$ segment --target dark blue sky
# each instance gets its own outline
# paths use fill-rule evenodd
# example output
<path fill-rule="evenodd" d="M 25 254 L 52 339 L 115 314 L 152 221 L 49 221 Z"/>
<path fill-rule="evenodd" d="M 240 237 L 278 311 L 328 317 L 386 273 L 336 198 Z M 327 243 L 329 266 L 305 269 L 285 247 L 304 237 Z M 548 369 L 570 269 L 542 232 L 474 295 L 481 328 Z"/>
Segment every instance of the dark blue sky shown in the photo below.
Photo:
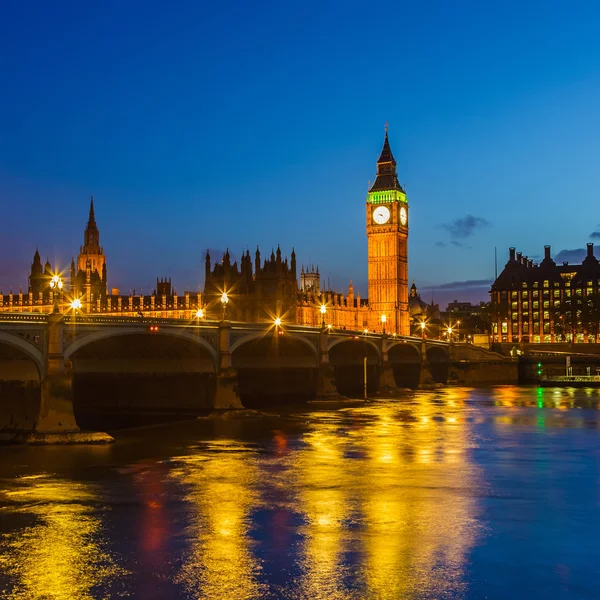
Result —
<path fill-rule="evenodd" d="M 150 289 L 156 276 L 170 275 L 179 292 L 202 284 L 204 250 L 229 248 L 234 255 L 259 244 L 266 253 L 279 242 L 285 254 L 295 245 L 299 262 L 314 261 L 337 289 L 346 288 L 350 278 L 366 291 L 365 193 L 381 147 L 385 120 L 390 122 L 390 139 L 410 204 L 409 276 L 422 288 L 438 287 L 437 299 L 486 297 L 487 284 L 455 284 L 492 278 L 494 245 L 503 265 L 509 244 L 530 255 L 543 255 L 543 244 L 552 244 L 553 252 L 581 249 L 599 227 L 600 151 L 600 6 L 597 2 L 437 1 L 425 3 L 279 2 L 184 3 L 124 2 L 6 2 L 0 6 L 0 204 L 0 287 L 26 287 L 27 272 L 37 244 L 43 257 L 64 265 L 82 244 L 90 194 L 95 196 L 96 215 L 108 263 L 109 286 Z"/>

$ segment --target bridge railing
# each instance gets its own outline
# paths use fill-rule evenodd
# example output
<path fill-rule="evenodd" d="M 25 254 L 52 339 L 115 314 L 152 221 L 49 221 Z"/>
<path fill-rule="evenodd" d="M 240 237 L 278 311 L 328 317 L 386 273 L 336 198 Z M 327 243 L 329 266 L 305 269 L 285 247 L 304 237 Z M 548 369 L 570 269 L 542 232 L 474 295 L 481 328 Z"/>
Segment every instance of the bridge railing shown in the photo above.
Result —
<path fill-rule="evenodd" d="M 47 314 L 39 313 L 25 313 L 27 312 L 12 313 L 0 312 L 0 321 L 7 322 L 25 322 L 46 323 L 48 319 Z"/>

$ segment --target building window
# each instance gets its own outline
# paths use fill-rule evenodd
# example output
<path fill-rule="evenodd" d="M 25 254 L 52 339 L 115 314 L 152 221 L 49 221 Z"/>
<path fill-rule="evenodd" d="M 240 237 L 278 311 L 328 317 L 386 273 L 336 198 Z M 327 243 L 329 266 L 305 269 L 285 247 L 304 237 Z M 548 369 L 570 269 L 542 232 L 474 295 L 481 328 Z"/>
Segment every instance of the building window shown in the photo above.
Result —
<path fill-rule="evenodd" d="M 556 298 L 560 297 L 560 290 L 554 290 L 554 297 Z"/>
<path fill-rule="evenodd" d="M 522 304 L 523 308 L 523 310 L 527 310 L 529 307 L 529 303 L 528 301 L 524 301 Z"/>
<path fill-rule="evenodd" d="M 526 282 L 522 282 L 522 288 L 526 289 L 525 288 L 527 287 L 527 283 Z"/>
<path fill-rule="evenodd" d="M 535 311 L 534 313 L 533 311 L 533 318 L 536 322 L 539 318 L 539 312 Z"/>
<path fill-rule="evenodd" d="M 533 283 L 533 288 L 536 289 L 538 288 L 538 283 L 537 281 Z"/>
<path fill-rule="evenodd" d="M 526 290 L 522 292 L 522 298 L 524 299 L 528 298 L 528 291 Z"/>
<path fill-rule="evenodd" d="M 544 311 L 543 316 L 543 317 L 545 320 L 549 320 L 550 317 L 549 312 L 550 311 Z"/>
<path fill-rule="evenodd" d="M 539 301 L 533 301 L 533 308 L 534 310 L 539 308 Z"/>
<path fill-rule="evenodd" d="M 549 286 L 549 280 L 544 280 L 543 282 L 543 286 L 544 288 L 548 288 Z"/>
<path fill-rule="evenodd" d="M 534 292 L 533 290 L 533 298 L 537 298 L 539 297 L 539 293 L 536 289 Z"/>
<path fill-rule="evenodd" d="M 513 311 L 516 311 L 518 307 L 518 304 L 515 300 L 513 303 L 512 301 L 511 307 Z"/>

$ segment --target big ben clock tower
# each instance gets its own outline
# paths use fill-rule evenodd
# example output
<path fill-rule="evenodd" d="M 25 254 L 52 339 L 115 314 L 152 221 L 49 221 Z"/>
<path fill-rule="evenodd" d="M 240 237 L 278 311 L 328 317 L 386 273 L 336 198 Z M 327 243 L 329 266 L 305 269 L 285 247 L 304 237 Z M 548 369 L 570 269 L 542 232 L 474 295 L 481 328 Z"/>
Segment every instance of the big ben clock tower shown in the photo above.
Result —
<path fill-rule="evenodd" d="M 376 178 L 367 195 L 366 206 L 366 225 L 368 241 L 368 285 L 369 329 L 380 331 L 385 328 L 386 332 L 410 335 L 408 300 L 408 260 L 407 255 L 408 227 L 408 205 L 406 195 L 397 178 L 396 163 L 389 144 L 387 126 L 382 150 L 378 160 Z"/>

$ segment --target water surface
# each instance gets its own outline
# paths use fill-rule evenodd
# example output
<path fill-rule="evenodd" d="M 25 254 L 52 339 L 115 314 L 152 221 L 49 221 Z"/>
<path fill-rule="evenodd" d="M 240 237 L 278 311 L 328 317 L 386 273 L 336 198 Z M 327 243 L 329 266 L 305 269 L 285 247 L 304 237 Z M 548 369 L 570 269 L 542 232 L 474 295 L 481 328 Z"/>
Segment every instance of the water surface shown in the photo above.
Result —
<path fill-rule="evenodd" d="M 458 388 L 410 394 L 398 399 L 342 405 L 323 403 L 277 411 L 261 420 L 199 420 L 118 432 L 115 445 L 93 447 L 0 447 L 0 598 L 29 599 L 119 598 L 170 599 L 359 599 L 600 598 L 600 440 L 598 391 L 502 387 L 485 390 Z"/>

